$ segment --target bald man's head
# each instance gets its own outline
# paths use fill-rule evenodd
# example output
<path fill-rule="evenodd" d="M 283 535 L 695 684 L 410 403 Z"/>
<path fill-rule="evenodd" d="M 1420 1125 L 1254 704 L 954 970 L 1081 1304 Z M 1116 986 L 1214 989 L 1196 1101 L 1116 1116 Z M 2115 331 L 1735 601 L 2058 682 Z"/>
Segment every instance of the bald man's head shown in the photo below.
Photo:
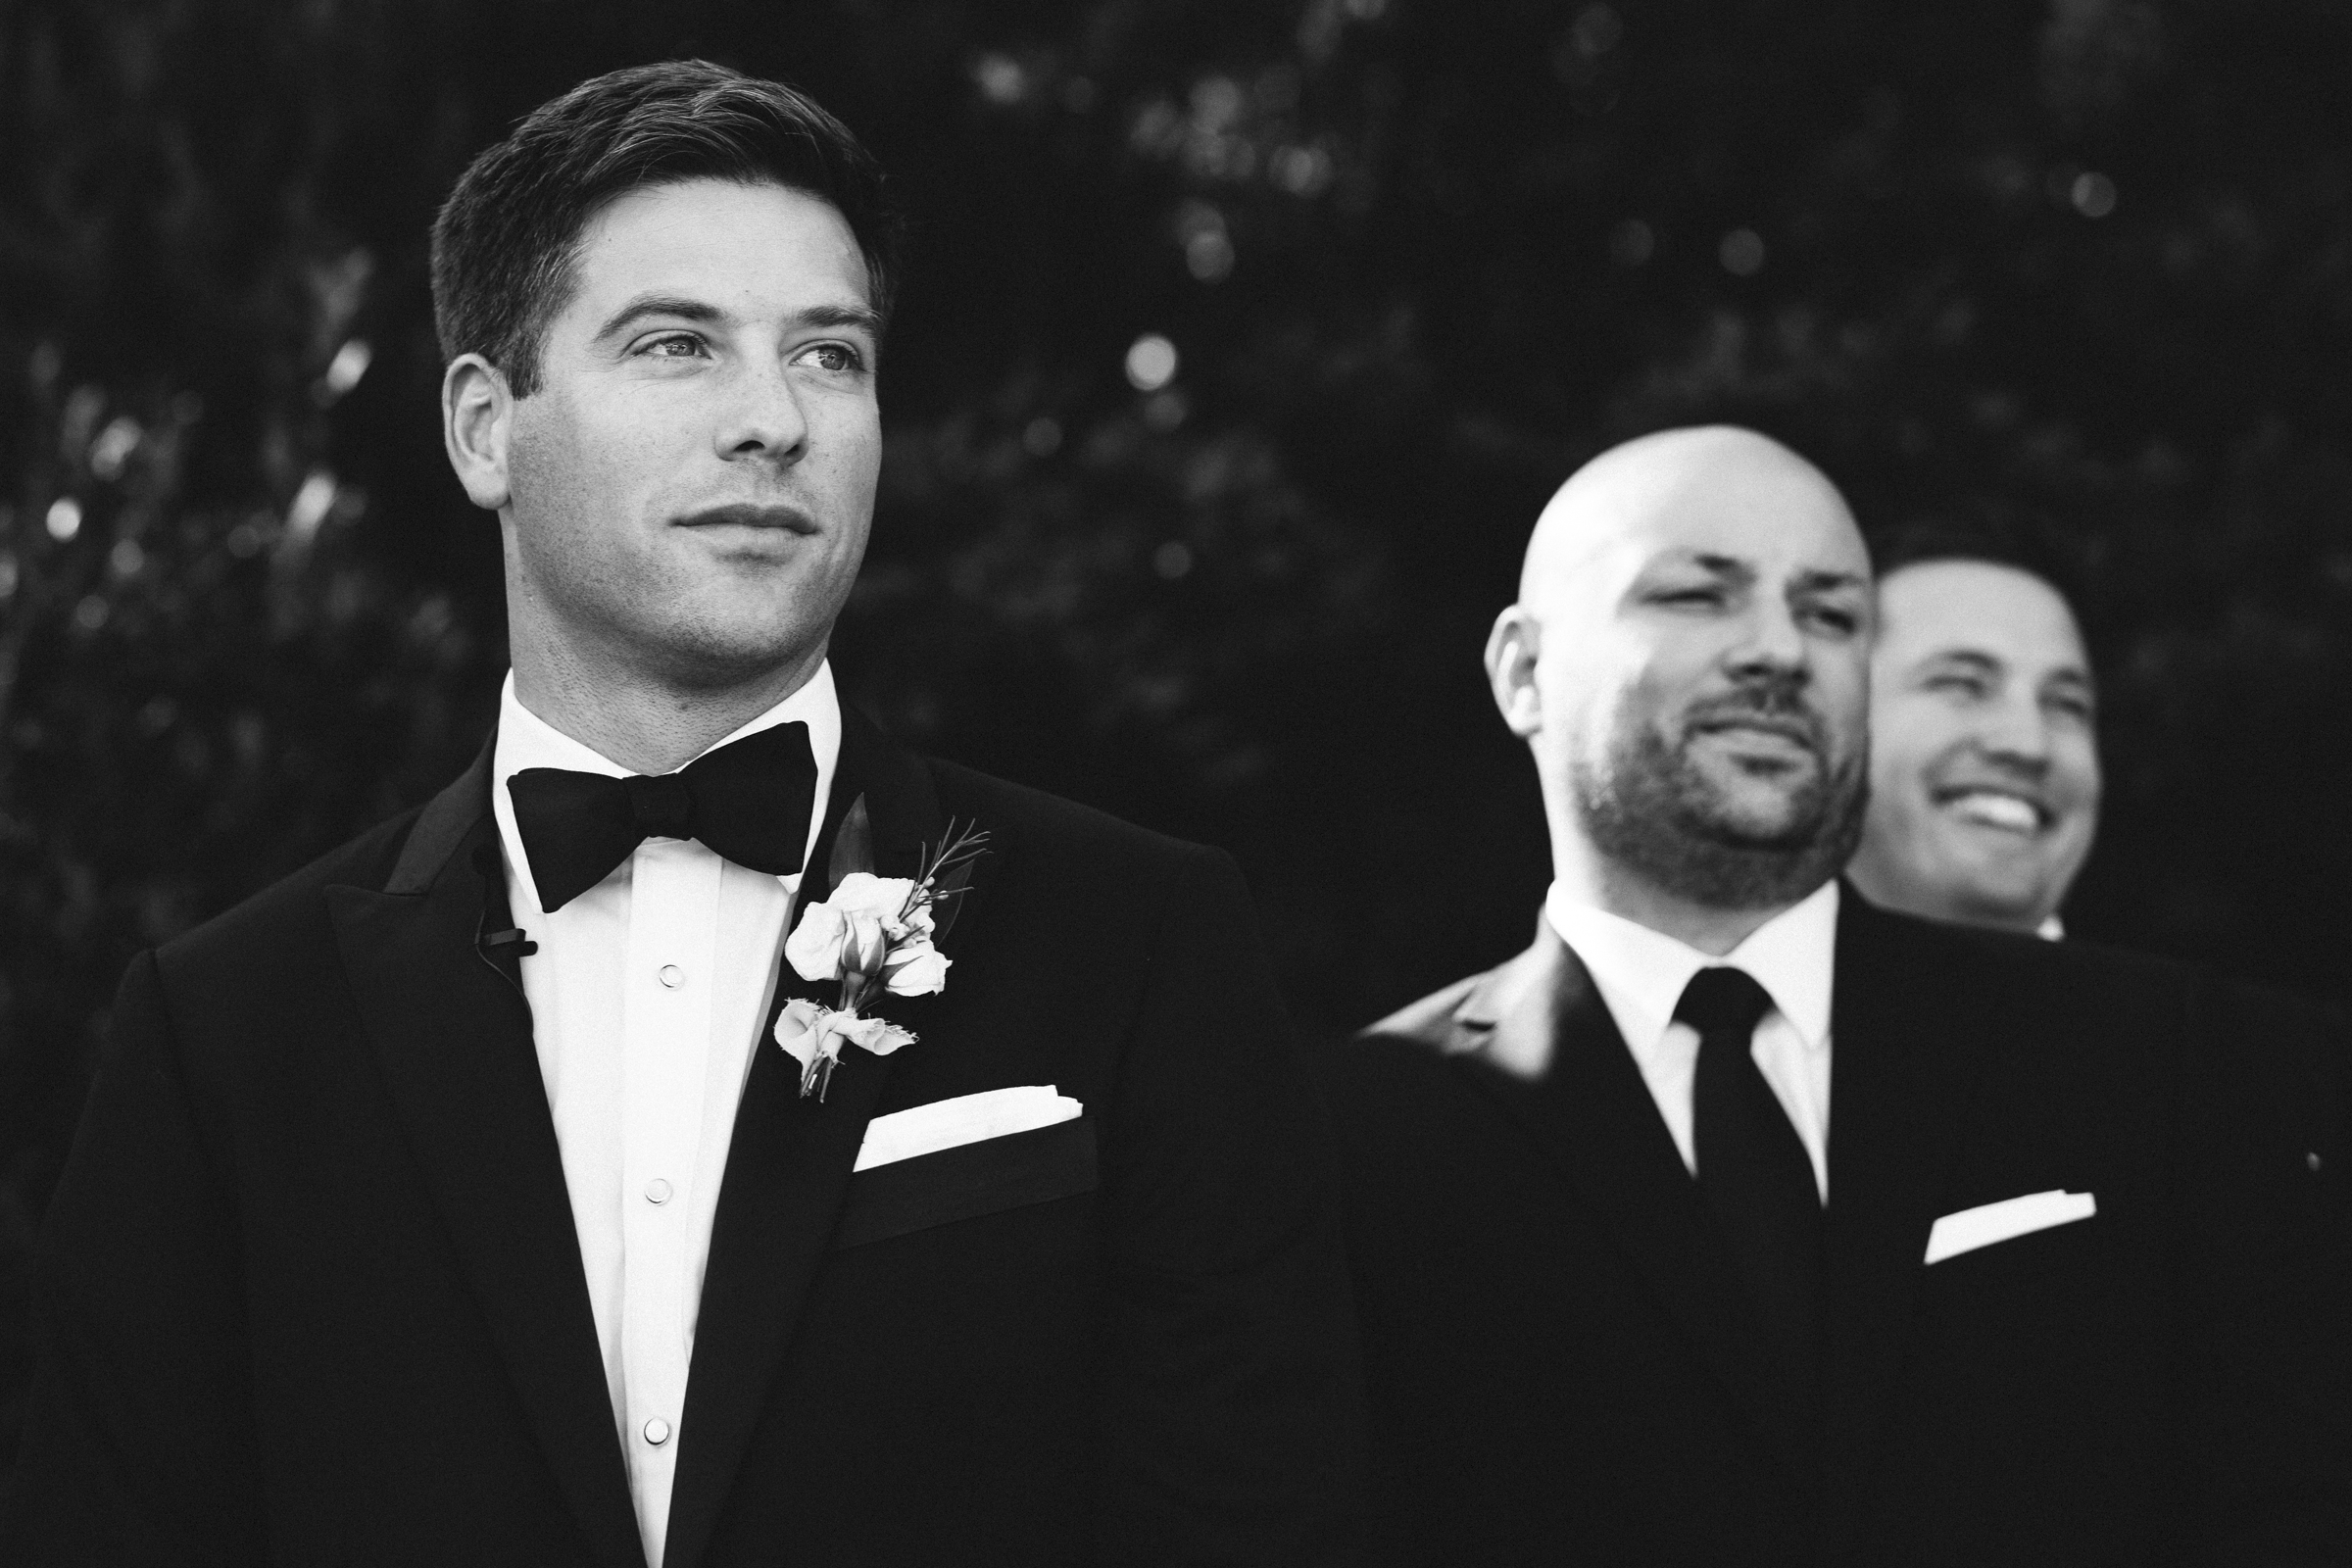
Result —
<path fill-rule="evenodd" d="M 1847 566 L 1867 572 L 1867 554 L 1840 494 L 1817 467 L 1779 442 L 1745 428 L 1719 425 L 1674 429 L 1643 436 L 1609 449 L 1588 462 L 1563 483 L 1540 514 L 1523 560 L 1519 594 L 1521 604 L 1544 604 L 1598 549 L 1633 531 L 1717 540 L 1778 529 L 1813 517 L 1848 537 Z"/>
<path fill-rule="evenodd" d="M 1711 427 L 1670 431 L 1627 443 L 1596 458 L 1564 483 L 1540 517 L 1523 565 L 1520 601 L 1498 619 L 1487 656 L 1496 698 L 1512 729 L 1529 739 L 1543 780 L 1560 867 L 1590 860 L 1696 906 L 1768 911 L 1804 896 L 1842 866 L 1860 827 L 1866 774 L 1869 558 L 1838 489 L 1800 456 L 1750 430 Z"/>

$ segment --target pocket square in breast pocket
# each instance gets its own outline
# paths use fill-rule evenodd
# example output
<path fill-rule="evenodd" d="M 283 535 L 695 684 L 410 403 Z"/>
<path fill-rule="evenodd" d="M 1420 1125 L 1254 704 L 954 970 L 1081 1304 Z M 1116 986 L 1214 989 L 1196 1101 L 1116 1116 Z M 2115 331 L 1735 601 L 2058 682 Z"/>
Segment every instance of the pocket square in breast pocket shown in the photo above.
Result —
<path fill-rule="evenodd" d="M 1982 1205 L 1948 1214 L 1934 1221 L 1923 1262 L 1933 1265 L 1949 1257 L 2021 1236 L 2092 1217 L 2096 1211 L 2094 1194 L 2051 1190 Z"/>
<path fill-rule="evenodd" d="M 1079 1101 L 1059 1095 L 1054 1085 L 1001 1088 L 930 1102 L 874 1118 L 868 1123 L 853 1168 L 857 1172 L 960 1145 L 996 1138 L 1078 1117 L 1083 1108 Z"/>
<path fill-rule="evenodd" d="M 939 1225 L 1094 1191 L 1099 1183 L 1094 1121 L 1079 1117 L 940 1149 L 863 1169 L 854 1174 L 835 1236 L 835 1249 L 853 1248 Z"/>

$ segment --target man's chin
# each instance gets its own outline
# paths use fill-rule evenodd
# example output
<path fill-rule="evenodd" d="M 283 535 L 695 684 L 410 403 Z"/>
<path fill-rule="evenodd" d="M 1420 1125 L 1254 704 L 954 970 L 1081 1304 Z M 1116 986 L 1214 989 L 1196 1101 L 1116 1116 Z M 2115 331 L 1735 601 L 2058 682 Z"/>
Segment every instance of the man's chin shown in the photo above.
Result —
<path fill-rule="evenodd" d="M 799 663 L 813 663 L 828 640 L 829 626 L 779 625 L 772 622 L 755 627 L 673 625 L 650 642 L 667 679 L 685 688 L 723 689 L 755 682 Z"/>
<path fill-rule="evenodd" d="M 1762 852 L 1798 852 L 1810 847 L 1819 837 L 1822 829 L 1820 803 L 1807 792 L 1718 792 L 1716 799 L 1702 807 L 1691 825 L 1713 841 L 1730 848 Z"/>

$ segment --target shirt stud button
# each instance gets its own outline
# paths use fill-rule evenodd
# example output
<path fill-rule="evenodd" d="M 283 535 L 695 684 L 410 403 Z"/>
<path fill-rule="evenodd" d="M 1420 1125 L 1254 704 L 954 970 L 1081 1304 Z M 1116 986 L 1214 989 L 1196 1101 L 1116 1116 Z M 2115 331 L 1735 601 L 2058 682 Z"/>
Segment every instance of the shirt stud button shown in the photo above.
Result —
<path fill-rule="evenodd" d="M 656 1417 L 647 1421 L 643 1429 L 643 1436 L 650 1445 L 658 1446 L 665 1444 L 671 1436 L 671 1427 L 665 1420 Z"/>
<path fill-rule="evenodd" d="M 672 1186 L 665 1179 L 654 1178 L 645 1189 L 645 1197 L 651 1202 L 658 1205 L 665 1203 L 671 1197 L 673 1192 Z"/>
<path fill-rule="evenodd" d="M 682 986 L 685 980 L 685 972 L 676 964 L 665 964 L 657 972 L 660 983 L 665 988 L 674 990 Z"/>

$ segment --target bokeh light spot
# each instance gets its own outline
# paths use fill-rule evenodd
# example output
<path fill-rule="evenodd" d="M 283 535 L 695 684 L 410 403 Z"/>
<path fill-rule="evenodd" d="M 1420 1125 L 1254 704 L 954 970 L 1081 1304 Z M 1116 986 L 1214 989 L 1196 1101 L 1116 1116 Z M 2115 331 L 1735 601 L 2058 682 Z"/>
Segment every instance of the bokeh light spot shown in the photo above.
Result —
<path fill-rule="evenodd" d="M 1644 265 L 1654 254 L 1656 241 L 1654 232 L 1648 223 L 1638 218 L 1628 218 L 1613 225 L 1608 236 L 1608 249 L 1612 261 L 1620 267 L 1633 268 Z"/>
<path fill-rule="evenodd" d="M 1125 373 L 1131 385 L 1139 391 L 1155 393 L 1175 378 L 1179 365 L 1178 350 L 1168 338 L 1155 332 L 1137 337 L 1127 352 L 1124 364 Z"/>
<path fill-rule="evenodd" d="M 47 510 L 44 521 L 45 530 L 53 540 L 61 543 L 70 542 L 78 534 L 84 518 L 81 505 L 74 497 L 62 496 L 55 500 Z"/>
<path fill-rule="evenodd" d="M 322 387 L 329 397 L 338 398 L 354 389 L 365 374 L 372 360 L 372 348 L 366 340 L 356 337 L 346 341 L 338 350 L 323 374 Z"/>
<path fill-rule="evenodd" d="M 1762 270 L 1767 255 L 1764 241 L 1753 229 L 1742 227 L 1734 229 L 1724 235 L 1719 245 L 1719 260 L 1724 269 L 1736 276 L 1744 277 L 1753 276 Z"/>
<path fill-rule="evenodd" d="M 1018 61 L 1005 54 L 992 52 L 981 56 L 972 68 L 972 75 L 983 97 L 993 104 L 1006 106 L 1018 104 L 1026 90 L 1026 74 Z"/>
<path fill-rule="evenodd" d="M 2070 203 L 2083 217 L 2095 220 L 2106 217 L 2115 210 L 2118 200 L 2117 185 L 2108 175 L 2094 172 L 2086 172 L 2078 175 L 2072 182 L 2069 192 Z"/>

